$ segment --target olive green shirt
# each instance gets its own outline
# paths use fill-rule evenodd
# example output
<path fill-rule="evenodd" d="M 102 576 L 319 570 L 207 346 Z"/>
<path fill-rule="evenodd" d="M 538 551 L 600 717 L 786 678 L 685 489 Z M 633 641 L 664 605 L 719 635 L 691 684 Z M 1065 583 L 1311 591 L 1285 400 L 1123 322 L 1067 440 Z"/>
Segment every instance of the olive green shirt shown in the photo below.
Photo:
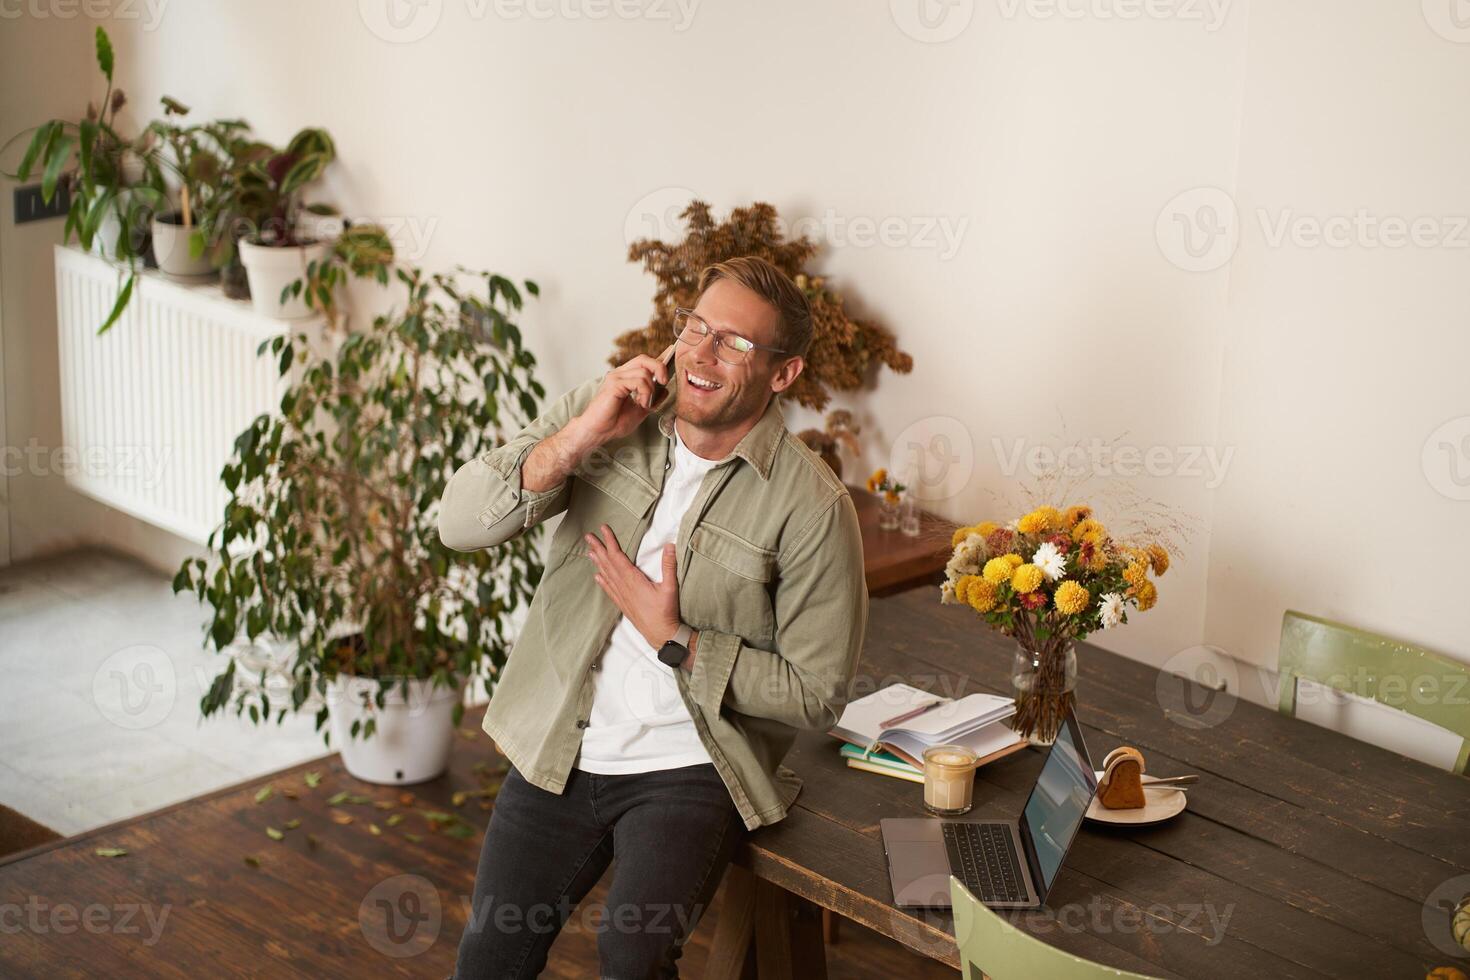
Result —
<path fill-rule="evenodd" d="M 801 780 L 782 763 L 799 729 L 826 730 L 834 726 L 849 695 L 866 628 L 867 598 L 858 518 L 848 490 L 823 461 L 787 430 L 776 398 L 728 457 L 707 473 L 679 528 L 676 544 L 681 618 L 699 633 L 693 668 L 674 671 L 681 696 L 748 829 L 782 819 L 801 788 Z M 444 491 L 439 522 L 441 541 L 453 550 L 468 551 L 497 546 L 549 517 L 565 511 L 522 630 L 494 687 L 482 727 L 529 782 L 551 792 L 561 793 L 578 754 L 594 693 L 593 675 L 621 612 L 596 583 L 584 535 L 608 524 L 626 555 L 634 562 L 658 501 L 671 457 L 673 414 L 667 408 L 649 416 L 632 434 L 591 451 L 562 485 L 540 492 L 522 490 L 521 468 L 528 451 L 584 410 L 601 383 L 600 377 L 573 389 L 509 442 L 459 467 Z"/>

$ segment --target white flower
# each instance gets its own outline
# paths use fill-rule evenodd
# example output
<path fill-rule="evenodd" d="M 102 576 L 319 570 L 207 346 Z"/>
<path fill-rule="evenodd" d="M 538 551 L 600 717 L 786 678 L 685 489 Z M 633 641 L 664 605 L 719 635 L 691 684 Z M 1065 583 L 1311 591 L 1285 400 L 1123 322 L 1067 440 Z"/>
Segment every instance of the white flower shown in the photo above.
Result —
<path fill-rule="evenodd" d="M 940 585 L 941 595 L 941 604 L 952 604 L 956 602 L 955 593 L 955 584 L 950 581 L 946 581 Z"/>
<path fill-rule="evenodd" d="M 946 571 L 953 579 L 965 574 L 979 574 L 983 562 L 987 555 L 985 541 L 979 534 L 971 534 L 957 547 L 946 567 Z"/>
<path fill-rule="evenodd" d="M 1102 628 L 1106 629 L 1119 625 L 1122 621 L 1124 610 L 1123 598 L 1119 593 L 1111 592 L 1102 595 L 1100 605 L 1100 619 Z"/>
<path fill-rule="evenodd" d="M 1032 558 L 1032 563 L 1041 569 L 1048 581 L 1056 581 L 1065 575 L 1065 559 L 1054 544 L 1047 542 L 1039 546 Z"/>

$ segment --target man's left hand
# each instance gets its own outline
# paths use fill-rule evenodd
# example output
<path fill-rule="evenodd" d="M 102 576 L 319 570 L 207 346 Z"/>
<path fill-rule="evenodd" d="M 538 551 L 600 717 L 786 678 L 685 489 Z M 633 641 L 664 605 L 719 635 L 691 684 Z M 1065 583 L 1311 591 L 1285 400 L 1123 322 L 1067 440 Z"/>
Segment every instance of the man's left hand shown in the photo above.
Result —
<path fill-rule="evenodd" d="M 600 528 L 601 537 L 591 534 L 584 535 L 589 547 L 589 557 L 597 570 L 595 581 L 652 647 L 656 650 L 673 637 L 680 624 L 680 617 L 676 550 L 673 544 L 664 545 L 662 559 L 662 581 L 654 582 L 623 553 L 611 528 L 604 523 Z"/>

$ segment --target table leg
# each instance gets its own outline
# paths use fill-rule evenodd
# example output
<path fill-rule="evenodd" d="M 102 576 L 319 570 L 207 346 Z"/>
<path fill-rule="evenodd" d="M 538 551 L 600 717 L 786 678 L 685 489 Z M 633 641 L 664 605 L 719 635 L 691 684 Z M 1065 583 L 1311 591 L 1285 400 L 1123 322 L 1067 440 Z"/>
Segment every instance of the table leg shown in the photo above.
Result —
<path fill-rule="evenodd" d="M 726 869 L 719 906 L 719 915 L 704 976 L 712 980 L 741 980 L 745 975 L 748 956 L 752 949 L 756 906 L 756 880 L 748 870 L 733 863 Z"/>
<path fill-rule="evenodd" d="M 827 980 L 820 907 L 766 881 L 757 880 L 756 888 L 755 935 L 759 980 Z"/>

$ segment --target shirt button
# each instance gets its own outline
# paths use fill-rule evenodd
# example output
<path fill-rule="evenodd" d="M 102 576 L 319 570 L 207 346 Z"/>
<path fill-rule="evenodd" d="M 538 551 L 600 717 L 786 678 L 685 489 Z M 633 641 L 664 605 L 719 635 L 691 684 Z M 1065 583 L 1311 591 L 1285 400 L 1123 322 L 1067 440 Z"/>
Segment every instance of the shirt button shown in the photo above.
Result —
<path fill-rule="evenodd" d="M 576 724 L 578 729 L 586 729 L 589 725 L 589 720 L 578 720 Z"/>
<path fill-rule="evenodd" d="M 596 671 L 600 671 L 600 661 L 596 661 L 591 664 L 591 670 Z"/>

